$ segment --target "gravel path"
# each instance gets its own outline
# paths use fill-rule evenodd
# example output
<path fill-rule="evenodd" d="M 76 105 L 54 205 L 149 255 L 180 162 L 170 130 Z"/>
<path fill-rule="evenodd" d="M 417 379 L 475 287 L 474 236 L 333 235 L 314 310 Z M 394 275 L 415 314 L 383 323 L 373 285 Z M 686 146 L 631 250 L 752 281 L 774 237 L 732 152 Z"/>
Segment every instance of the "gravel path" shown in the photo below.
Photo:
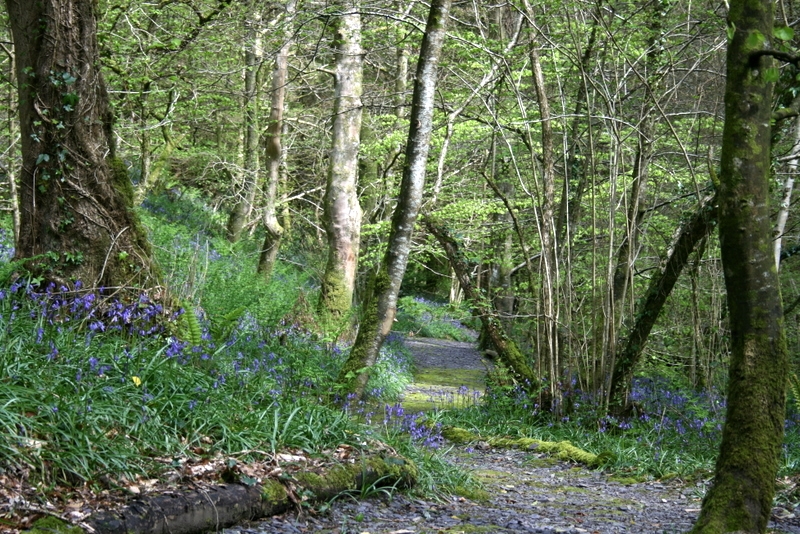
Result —
<path fill-rule="evenodd" d="M 534 451 L 495 449 L 478 445 L 475 450 L 467 447 L 455 448 L 449 453 L 453 463 L 476 474 L 485 484 L 490 496 L 490 502 L 480 503 L 456 497 L 444 502 L 420 500 L 401 494 L 390 496 L 382 495 L 361 501 L 345 497 L 336 501 L 325 514 L 295 513 L 275 517 L 257 524 L 225 530 L 225 534 L 319 533 L 360 534 L 407 534 L 476 532 L 495 533 L 619 533 L 644 534 L 684 532 L 690 528 L 699 511 L 702 488 L 678 483 L 649 482 L 626 485 L 610 481 L 605 473 L 554 460 Z M 415 338 L 407 343 L 420 367 L 439 367 L 485 369 L 478 353 L 471 344 Z M 800 520 L 786 510 L 775 509 L 770 527 L 774 533 L 800 533 Z"/>

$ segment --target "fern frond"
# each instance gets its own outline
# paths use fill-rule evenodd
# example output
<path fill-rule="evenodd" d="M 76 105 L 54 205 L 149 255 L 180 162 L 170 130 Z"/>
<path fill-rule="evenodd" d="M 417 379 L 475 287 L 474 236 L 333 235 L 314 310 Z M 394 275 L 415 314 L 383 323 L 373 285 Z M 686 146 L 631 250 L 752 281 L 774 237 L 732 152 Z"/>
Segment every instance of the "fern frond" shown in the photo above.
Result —
<path fill-rule="evenodd" d="M 790 372 L 788 381 L 789 387 L 790 392 L 794 400 L 795 405 L 798 410 L 800 410 L 800 379 L 795 372 Z"/>
<path fill-rule="evenodd" d="M 212 323 L 211 332 L 213 339 L 217 342 L 221 342 L 228 338 L 237 324 L 240 318 L 246 309 L 247 308 L 243 306 L 232 310 L 220 318 L 212 318 Z"/>
<path fill-rule="evenodd" d="M 179 324 L 178 337 L 183 341 L 185 341 L 195 346 L 202 344 L 202 329 L 200 324 L 194 307 L 184 300 L 183 305 L 185 313 L 180 316 Z"/>

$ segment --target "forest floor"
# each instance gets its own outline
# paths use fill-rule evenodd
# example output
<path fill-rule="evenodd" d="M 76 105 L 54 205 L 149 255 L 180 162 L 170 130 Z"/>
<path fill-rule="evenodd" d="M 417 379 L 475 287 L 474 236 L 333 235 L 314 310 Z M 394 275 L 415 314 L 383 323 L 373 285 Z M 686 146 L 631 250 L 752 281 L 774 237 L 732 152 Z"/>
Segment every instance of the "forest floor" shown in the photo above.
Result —
<path fill-rule="evenodd" d="M 404 494 L 389 495 L 379 492 L 372 498 L 361 500 L 347 497 L 336 500 L 325 514 L 313 514 L 308 512 L 287 514 L 249 525 L 226 529 L 224 534 L 321 533 L 398 534 L 496 532 L 532 533 L 616 533 L 645 534 L 686 532 L 698 515 L 705 483 L 687 483 L 680 480 L 639 482 L 614 480 L 610 473 L 556 460 L 533 450 L 516 450 L 493 448 L 484 442 L 466 446 L 452 446 L 447 455 L 454 465 L 472 472 L 483 485 L 488 497 L 481 502 L 455 496 L 443 501 L 417 499 Z M 409 386 L 408 397 L 414 403 L 437 402 L 452 395 L 466 376 L 476 379 L 469 387 L 477 386 L 488 368 L 473 344 L 411 337 L 406 344 L 414 354 L 419 376 L 425 379 Z M 775 508 L 770 526 L 772 533 L 800 533 L 800 520 L 787 510 Z M 438 391 L 432 381 L 435 376 L 443 377 Z"/>

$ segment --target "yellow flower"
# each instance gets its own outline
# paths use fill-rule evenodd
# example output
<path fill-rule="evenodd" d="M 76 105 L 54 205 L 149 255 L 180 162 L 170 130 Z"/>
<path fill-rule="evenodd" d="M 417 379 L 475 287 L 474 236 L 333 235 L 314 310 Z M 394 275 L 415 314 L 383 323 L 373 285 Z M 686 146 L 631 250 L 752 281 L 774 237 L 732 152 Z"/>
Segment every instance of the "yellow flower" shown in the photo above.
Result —
<path fill-rule="evenodd" d="M 135 385 L 135 386 L 139 387 L 140 386 L 142 382 L 140 378 L 137 376 L 132 376 L 132 380 Z"/>

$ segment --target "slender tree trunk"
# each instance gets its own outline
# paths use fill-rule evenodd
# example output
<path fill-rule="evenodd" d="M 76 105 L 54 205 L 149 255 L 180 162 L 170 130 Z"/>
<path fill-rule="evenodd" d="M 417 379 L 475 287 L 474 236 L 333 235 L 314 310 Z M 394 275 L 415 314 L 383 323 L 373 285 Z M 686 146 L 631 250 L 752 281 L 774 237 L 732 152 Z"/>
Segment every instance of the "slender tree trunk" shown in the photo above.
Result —
<path fill-rule="evenodd" d="M 368 370 L 376 363 L 382 343 L 390 330 L 396 314 L 397 298 L 407 264 L 413 230 L 421 205 L 426 173 L 426 167 L 433 125 L 433 110 L 439 58 L 445 37 L 445 29 L 452 0 L 432 0 L 419 57 L 410 118 L 410 126 L 399 199 L 393 217 L 387 250 L 380 267 L 372 282 L 373 286 L 364 307 L 365 311 L 355 343 L 338 379 L 359 399 L 363 396 L 369 376 Z"/>
<path fill-rule="evenodd" d="M 777 219 L 774 244 L 774 257 L 777 269 L 779 270 L 781 258 L 782 240 L 789 214 L 794 185 L 794 178 L 800 163 L 800 117 L 795 119 L 795 131 L 794 146 L 792 152 L 792 157 L 789 162 L 787 177 L 784 186 L 784 193 Z"/>
<path fill-rule="evenodd" d="M 20 233 L 20 215 L 19 200 L 17 188 L 17 153 L 15 148 L 18 142 L 17 121 L 14 111 L 17 106 L 16 97 L 17 87 L 15 71 L 16 59 L 12 44 L 10 50 L 6 49 L 9 59 L 9 66 L 7 90 L 7 129 L 9 144 L 7 151 L 7 162 L 5 168 L 0 167 L 6 175 L 9 189 L 9 199 L 11 206 L 14 241 L 16 246 Z"/>
<path fill-rule="evenodd" d="M 539 270 L 540 282 L 539 300 L 540 316 L 538 323 L 538 334 L 539 356 L 541 362 L 547 362 L 551 397 L 559 407 L 561 372 L 560 352 L 558 345 L 558 324 L 560 312 L 557 292 L 559 276 L 557 263 L 555 178 L 555 154 L 551 115 L 539 53 L 538 35 L 533 10 L 528 0 L 523 0 L 531 34 L 529 49 L 533 83 L 536 93 L 541 122 L 542 162 L 541 212 L 538 220 L 541 249 Z"/>
<path fill-rule="evenodd" d="M 21 259 L 54 253 L 28 262 L 28 267 L 45 278 L 68 287 L 78 279 L 86 286 L 147 288 L 160 283 L 145 231 L 132 210 L 133 190 L 124 165 L 115 155 L 112 131 L 112 118 L 104 81 L 100 72 L 96 33 L 96 3 L 92 0 L 47 0 L 33 3 L 19 0 L 6 0 L 16 50 L 22 156 L 20 187 L 21 227 L 16 258 Z"/>
<path fill-rule="evenodd" d="M 650 333 L 666 301 L 682 271 L 688 263 L 690 256 L 696 245 L 710 233 L 716 221 L 716 195 L 703 200 L 699 209 L 677 229 L 666 258 L 658 273 L 651 278 L 641 309 L 637 311 L 637 319 L 626 340 L 616 357 L 611 380 L 610 391 L 611 408 L 619 413 L 625 412 L 627 405 L 627 396 L 632 380 L 634 371 L 640 360 Z"/>
<path fill-rule="evenodd" d="M 290 27 L 285 33 L 285 39 L 277 54 L 273 71 L 271 109 L 265 139 L 265 164 L 267 177 L 266 181 L 264 222 L 266 233 L 259 259 L 257 270 L 266 280 L 270 279 L 277 257 L 284 229 L 279 222 L 277 214 L 278 192 L 281 176 L 281 167 L 283 160 L 282 135 L 288 67 L 288 59 L 289 51 L 292 45 L 292 31 Z M 296 1 L 290 0 L 285 6 L 287 19 L 293 18 L 295 13 Z"/>
<path fill-rule="evenodd" d="M 733 35 L 728 44 L 725 101 L 725 120 L 722 143 L 719 209 L 721 250 L 731 328 L 731 346 L 726 419 L 713 483 L 704 499 L 700 516 L 693 530 L 697 533 L 739 532 L 764 533 L 770 516 L 783 437 L 788 364 L 779 282 L 772 248 L 772 227 L 768 202 L 771 156 L 770 126 L 774 83 L 767 81 L 773 62 L 770 56 L 757 54 L 771 47 L 773 40 L 773 3 L 769 0 L 731 0 L 728 18 L 729 32 Z"/>
<path fill-rule="evenodd" d="M 243 171 L 244 185 L 241 195 L 229 216 L 227 228 L 227 237 L 230 242 L 235 242 L 239 240 L 242 231 L 252 212 L 259 185 L 259 139 L 260 135 L 259 126 L 259 100 L 260 86 L 258 74 L 263 57 L 260 4 L 256 3 L 249 6 L 253 11 L 250 20 L 246 21 L 248 45 L 245 51 L 244 92 L 244 167 Z"/>
<path fill-rule="evenodd" d="M 609 310 L 605 317 L 606 329 L 606 346 L 607 360 L 612 368 L 616 366 L 615 358 L 619 351 L 618 344 L 618 337 L 622 331 L 626 299 L 633 303 L 633 265 L 639 250 L 639 238 L 646 213 L 646 195 L 648 183 L 650 162 L 652 158 L 655 121 L 653 114 L 657 105 L 655 90 L 658 84 L 658 64 L 663 49 L 659 44 L 663 32 L 662 15 L 667 8 L 658 0 L 650 5 L 647 29 L 647 49 L 645 53 L 644 72 L 641 77 L 644 84 L 637 136 L 637 144 L 632 174 L 625 225 L 625 232 L 616 255 L 616 262 L 609 290 Z"/>
<path fill-rule="evenodd" d="M 336 33 L 333 41 L 336 51 L 335 86 L 333 128 L 333 140 L 324 206 L 324 222 L 328 243 L 328 258 L 322 282 L 319 306 L 320 310 L 335 317 L 345 316 L 351 310 L 357 268 L 362 212 L 357 195 L 357 176 L 362 110 L 362 63 L 360 1 L 342 0 L 336 3 L 341 11 L 337 16 Z"/>
<path fill-rule="evenodd" d="M 530 393 L 539 393 L 539 381 L 516 344 L 505 332 L 497 315 L 478 289 L 473 285 L 470 276 L 470 269 L 460 250 L 457 242 L 446 228 L 427 217 L 425 223 L 426 227 L 438 241 L 444 250 L 453 269 L 465 296 L 470 302 L 475 314 L 481 319 L 483 332 L 497 354 L 497 359 L 504 364 L 517 381 L 521 385 Z M 541 403 L 544 408 L 551 405 L 551 399 L 548 392 L 541 392 L 546 402 Z"/>
<path fill-rule="evenodd" d="M 171 133 L 168 119 L 174 110 L 179 96 L 176 88 L 170 89 L 169 101 L 163 115 L 157 118 L 161 124 L 160 129 L 165 144 L 153 162 L 154 155 L 150 140 L 150 134 L 146 129 L 148 113 L 146 102 L 150 89 L 149 81 L 140 93 L 140 126 L 142 130 L 140 144 L 140 182 L 135 191 L 134 200 L 135 205 L 140 205 L 148 193 L 160 191 L 161 177 L 168 166 L 169 159 L 178 146 L 185 135 L 180 135 L 176 138 Z"/>

